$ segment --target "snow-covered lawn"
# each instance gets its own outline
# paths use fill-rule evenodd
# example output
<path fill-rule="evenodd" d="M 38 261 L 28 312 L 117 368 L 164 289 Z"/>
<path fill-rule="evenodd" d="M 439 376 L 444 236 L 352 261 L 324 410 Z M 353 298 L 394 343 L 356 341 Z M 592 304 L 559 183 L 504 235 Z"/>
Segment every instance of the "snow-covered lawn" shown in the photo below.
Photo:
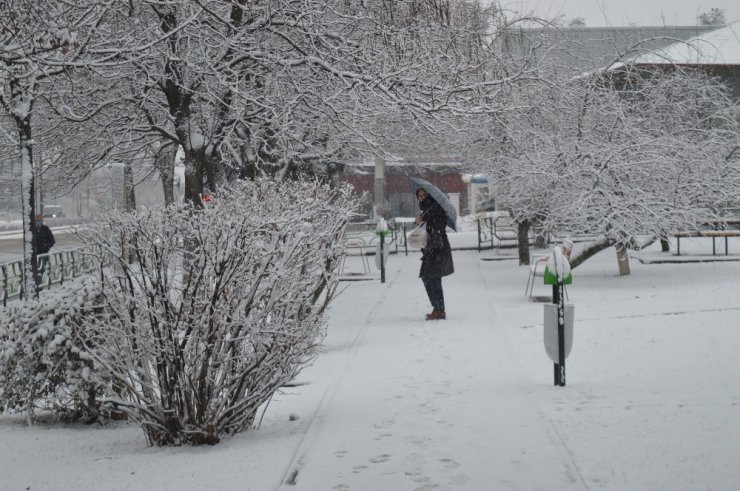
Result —
<path fill-rule="evenodd" d="M 376 280 L 349 282 L 333 306 L 323 355 L 268 406 L 260 429 L 228 439 L 213 447 L 147 448 L 142 431 L 125 423 L 97 426 L 43 424 L 27 428 L 20 417 L 0 416 L 0 490 L 276 490 L 352 490 L 356 491 L 545 489 L 678 490 L 732 490 L 740 486 L 737 457 L 740 453 L 739 287 L 740 262 L 645 264 L 632 259 L 632 275 L 618 278 L 614 250 L 609 248 L 573 271 L 574 284 L 567 289 L 575 309 L 574 347 L 567 363 L 567 387 L 553 387 L 553 370 L 542 343 L 542 304 L 528 302 L 524 295 L 528 269 L 512 259 L 485 261 L 493 252 L 454 251 L 457 273 L 444 280 L 448 320 L 424 322 L 429 305 L 418 277 L 419 253 L 391 256 L 385 285 Z M 638 254 L 646 258 L 660 256 L 655 246 Z M 538 280 L 534 294 L 545 295 L 550 291 Z"/>

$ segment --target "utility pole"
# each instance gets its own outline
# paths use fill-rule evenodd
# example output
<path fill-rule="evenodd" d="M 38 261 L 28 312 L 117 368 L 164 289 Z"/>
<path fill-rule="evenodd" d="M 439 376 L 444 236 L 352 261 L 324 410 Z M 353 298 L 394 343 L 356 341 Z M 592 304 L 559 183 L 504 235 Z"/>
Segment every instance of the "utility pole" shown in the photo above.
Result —
<path fill-rule="evenodd" d="M 383 216 L 385 209 L 385 204 L 386 200 L 385 193 L 385 175 L 386 161 L 376 154 L 375 159 L 375 172 L 374 201 L 373 214 L 376 219 Z"/>
<path fill-rule="evenodd" d="M 34 199 L 34 215 L 43 213 L 43 181 L 42 177 L 43 171 L 43 158 L 40 150 L 38 153 L 38 158 L 34 162 L 34 178 L 35 182 L 34 187 L 35 194 Z"/>

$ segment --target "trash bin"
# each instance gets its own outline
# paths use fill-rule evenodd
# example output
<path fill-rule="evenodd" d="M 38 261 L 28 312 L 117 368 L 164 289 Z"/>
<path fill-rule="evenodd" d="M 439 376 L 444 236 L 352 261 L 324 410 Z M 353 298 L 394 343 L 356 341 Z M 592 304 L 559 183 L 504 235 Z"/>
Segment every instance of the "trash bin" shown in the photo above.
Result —
<path fill-rule="evenodd" d="M 555 364 L 559 364 L 558 345 L 558 309 L 556 304 L 544 304 L 544 336 L 543 336 L 546 352 L 549 357 Z M 565 353 L 566 360 L 571 350 L 573 339 L 574 311 L 574 305 L 570 304 L 565 304 L 564 345 Z"/>

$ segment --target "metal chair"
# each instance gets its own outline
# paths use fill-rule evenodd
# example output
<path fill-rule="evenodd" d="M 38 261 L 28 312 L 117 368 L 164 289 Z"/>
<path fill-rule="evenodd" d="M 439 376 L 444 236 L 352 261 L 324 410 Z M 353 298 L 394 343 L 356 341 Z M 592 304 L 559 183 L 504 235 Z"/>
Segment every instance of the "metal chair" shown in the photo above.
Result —
<path fill-rule="evenodd" d="M 533 295 L 533 291 L 535 280 L 537 276 L 543 276 L 545 268 L 549 255 L 541 255 L 539 256 L 535 256 L 533 260 L 529 266 L 529 272 L 525 293 L 531 301 Z"/>
<path fill-rule="evenodd" d="M 365 243 L 362 239 L 348 239 L 346 244 L 346 248 L 345 253 L 342 258 L 339 270 L 340 275 L 345 273 L 344 272 L 346 264 L 346 258 L 349 253 L 349 249 L 357 249 L 361 258 L 361 263 L 363 267 L 363 275 L 370 275 L 370 268 L 369 261 L 367 258 Z"/>

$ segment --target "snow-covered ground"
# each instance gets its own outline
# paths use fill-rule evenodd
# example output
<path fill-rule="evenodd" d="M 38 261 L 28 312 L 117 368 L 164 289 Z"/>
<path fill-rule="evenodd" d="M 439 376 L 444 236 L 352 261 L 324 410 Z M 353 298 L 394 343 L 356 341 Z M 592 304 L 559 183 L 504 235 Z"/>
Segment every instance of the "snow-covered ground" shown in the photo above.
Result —
<path fill-rule="evenodd" d="M 148 448 L 139 428 L 121 423 L 99 426 L 43 424 L 28 428 L 19 416 L 0 416 L 0 490 L 307 490 L 401 491 L 444 490 L 699 490 L 733 490 L 740 487 L 740 406 L 738 261 L 647 265 L 633 258 L 631 276 L 618 277 L 614 250 L 610 248 L 575 269 L 568 297 L 575 306 L 574 348 L 567 362 L 567 387 L 553 387 L 552 363 L 545 354 L 542 340 L 543 304 L 529 302 L 524 294 L 528 270 L 514 259 L 492 260 L 512 251 L 454 251 L 456 273 L 444 280 L 448 320 L 424 322 L 424 314 L 431 310 L 418 277 L 419 253 L 391 255 L 385 285 L 376 280 L 348 282 L 331 310 L 324 352 L 295 382 L 271 401 L 258 430 L 232 437 L 213 447 Z M 682 244 L 682 251 L 706 254 L 707 241 Z M 644 260 L 662 256 L 655 245 L 639 254 Z M 471 238 L 464 233 L 452 235 L 452 242 L 463 246 Z M 545 295 L 550 291 L 539 279 L 534 294 Z M 740 260 L 740 243 L 730 243 L 730 251 Z M 358 267 L 359 257 L 351 257 L 347 267 Z"/>

